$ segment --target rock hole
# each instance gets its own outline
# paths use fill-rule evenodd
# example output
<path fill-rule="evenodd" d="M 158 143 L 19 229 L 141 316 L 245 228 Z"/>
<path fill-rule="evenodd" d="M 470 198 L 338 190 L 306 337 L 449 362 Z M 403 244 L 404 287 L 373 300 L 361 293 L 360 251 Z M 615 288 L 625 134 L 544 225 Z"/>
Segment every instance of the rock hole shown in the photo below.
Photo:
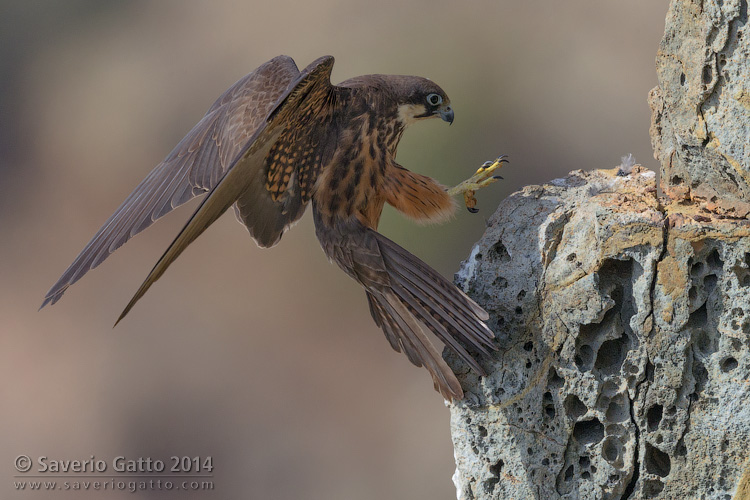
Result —
<path fill-rule="evenodd" d="M 497 276 L 493 281 L 492 285 L 497 288 L 502 289 L 507 288 L 508 284 L 508 280 L 501 276 Z"/>
<path fill-rule="evenodd" d="M 671 461 L 670 456 L 648 443 L 645 444 L 645 467 L 647 472 L 657 475 L 661 477 L 665 477 L 669 475 L 671 468 Z"/>
<path fill-rule="evenodd" d="M 619 393 L 619 384 L 611 380 L 608 380 L 601 385 L 601 393 L 609 398 L 613 397 Z"/>
<path fill-rule="evenodd" d="M 567 255 L 566 260 L 569 262 L 573 262 L 576 260 L 577 256 L 577 254 L 575 253 L 571 253 Z"/>
<path fill-rule="evenodd" d="M 680 177 L 676 175 L 672 177 L 671 182 L 672 185 L 679 185 L 683 183 L 683 179 Z"/>
<path fill-rule="evenodd" d="M 607 420 L 611 422 L 622 422 L 630 418 L 630 413 L 628 408 L 625 403 L 625 399 L 623 395 L 619 395 L 615 398 L 613 398 L 608 407 L 605 415 Z"/>
<path fill-rule="evenodd" d="M 662 419 L 663 415 L 663 405 L 656 404 L 649 408 L 646 415 L 647 421 L 648 430 L 653 432 L 653 431 L 657 430 Z"/>
<path fill-rule="evenodd" d="M 618 441 L 613 436 L 609 436 L 602 445 L 602 455 L 609 463 L 613 463 L 617 462 L 620 456 L 620 449 Z"/>
<path fill-rule="evenodd" d="M 649 383 L 654 381 L 655 366 L 649 361 L 651 360 L 647 359 L 645 369 L 645 373 L 646 379 Z"/>
<path fill-rule="evenodd" d="M 577 396 L 573 394 L 569 394 L 566 398 L 564 402 L 564 407 L 567 415 L 574 420 L 575 420 L 584 415 L 588 412 L 588 408 L 581 401 Z"/>
<path fill-rule="evenodd" d="M 675 450 L 675 455 L 679 457 L 683 457 L 687 456 L 687 449 L 683 439 L 681 438 L 678 442 L 676 447 Z"/>
<path fill-rule="evenodd" d="M 584 480 L 590 480 L 591 476 L 591 474 L 587 471 L 583 471 L 581 474 L 581 478 Z"/>
<path fill-rule="evenodd" d="M 702 74 L 702 81 L 704 85 L 705 86 L 706 86 L 711 82 L 712 78 L 712 69 L 710 65 L 706 65 L 703 67 Z"/>
<path fill-rule="evenodd" d="M 518 294 L 517 296 L 517 300 L 520 301 L 524 299 L 526 295 L 526 291 L 525 290 L 521 290 Z"/>
<path fill-rule="evenodd" d="M 598 443 L 604 438 L 604 428 L 601 422 L 596 418 L 589 420 L 580 421 L 575 424 L 573 430 L 573 436 L 579 443 L 585 446 L 588 445 L 593 445 Z"/>
<path fill-rule="evenodd" d="M 680 85 L 683 86 L 684 86 L 686 81 L 686 77 L 684 73 L 681 73 L 680 78 Z"/>
<path fill-rule="evenodd" d="M 592 363 L 594 356 L 594 351 L 590 345 L 581 345 L 578 350 L 578 354 L 573 358 L 576 364 L 580 371 L 587 371 L 590 367 Z"/>
<path fill-rule="evenodd" d="M 489 468 L 490 472 L 493 476 L 499 477 L 501 473 L 504 466 L 504 461 L 501 459 Z"/>
<path fill-rule="evenodd" d="M 664 487 L 664 483 L 660 481 L 656 480 L 646 480 L 644 484 L 643 490 L 644 498 L 652 498 L 657 496 L 663 491 Z"/>
<path fill-rule="evenodd" d="M 690 302 L 693 303 L 697 300 L 697 289 L 695 286 L 691 286 L 688 292 L 688 297 Z"/>
<path fill-rule="evenodd" d="M 706 327 L 708 317 L 707 310 L 705 302 L 703 305 L 694 311 L 689 315 L 688 322 L 688 326 L 695 328 Z"/>
<path fill-rule="evenodd" d="M 488 253 L 489 258 L 492 260 L 497 260 L 501 262 L 510 262 L 511 258 L 507 249 L 502 242 L 498 242 L 492 246 Z"/>
<path fill-rule="evenodd" d="M 506 322 L 505 318 L 502 316 L 498 316 L 496 323 L 499 328 L 502 328 Z"/>
<path fill-rule="evenodd" d="M 515 314 L 517 315 L 521 315 L 523 314 L 523 310 L 521 306 L 517 306 L 515 309 Z"/>
<path fill-rule="evenodd" d="M 531 352 L 533 348 L 533 342 L 529 341 L 524 344 L 523 349 L 528 352 Z"/>
<path fill-rule="evenodd" d="M 706 260 L 707 264 L 714 270 L 721 270 L 723 267 L 723 261 L 720 256 L 718 249 L 713 249 L 709 254 Z"/>
<path fill-rule="evenodd" d="M 590 460 L 588 456 L 584 455 L 579 459 L 579 463 L 580 467 L 584 469 L 588 469 L 590 465 Z"/>
<path fill-rule="evenodd" d="M 499 461 L 489 467 L 489 470 L 491 477 L 483 482 L 483 487 L 486 494 L 492 494 L 494 490 L 500 479 L 500 474 L 502 470 L 504 463 L 501 459 Z"/>
<path fill-rule="evenodd" d="M 548 386 L 553 389 L 561 389 L 564 385 L 564 379 L 560 376 L 554 368 L 550 368 L 548 376 Z"/>
<path fill-rule="evenodd" d="M 697 262 L 691 266 L 690 272 L 691 276 L 696 277 L 700 275 L 703 270 L 704 266 L 702 262 Z"/>
<path fill-rule="evenodd" d="M 544 393 L 543 398 L 543 402 L 545 414 L 551 419 L 552 419 L 556 416 L 556 412 L 552 395 L 549 391 Z"/>
<path fill-rule="evenodd" d="M 573 477 L 574 473 L 574 469 L 573 465 L 570 465 L 566 470 L 564 476 L 564 480 L 566 481 L 570 481 Z"/>
<path fill-rule="evenodd" d="M 705 276 L 704 281 L 705 286 L 707 294 L 710 295 L 713 291 L 717 282 L 718 277 L 714 274 L 709 274 Z"/>
<path fill-rule="evenodd" d="M 738 362 L 735 358 L 730 356 L 724 359 L 721 363 L 721 368 L 722 372 L 727 373 L 734 370 L 738 367 Z"/>
<path fill-rule="evenodd" d="M 705 302 L 700 308 L 690 314 L 687 326 L 693 328 L 694 345 L 701 354 L 707 357 L 717 351 L 716 343 L 714 339 L 706 328 L 707 322 L 707 310 Z"/>
<path fill-rule="evenodd" d="M 693 376 L 695 385 L 694 392 L 696 398 L 700 396 L 704 389 L 708 380 L 708 372 L 704 365 L 702 361 L 694 357 L 694 361 L 692 371 Z"/>
<path fill-rule="evenodd" d="M 485 427 L 483 426 L 478 426 L 478 429 L 480 437 L 486 437 L 488 433 Z"/>
<path fill-rule="evenodd" d="M 594 368 L 599 369 L 602 373 L 610 375 L 618 374 L 620 372 L 622 365 L 627 353 L 627 336 L 621 336 L 621 337 L 603 342 L 597 353 Z"/>

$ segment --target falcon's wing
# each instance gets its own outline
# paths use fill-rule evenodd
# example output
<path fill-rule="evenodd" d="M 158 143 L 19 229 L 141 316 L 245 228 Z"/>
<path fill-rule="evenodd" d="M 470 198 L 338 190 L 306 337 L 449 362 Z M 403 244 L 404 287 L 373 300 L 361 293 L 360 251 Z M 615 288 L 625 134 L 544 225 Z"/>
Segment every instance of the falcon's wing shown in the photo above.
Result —
<path fill-rule="evenodd" d="M 308 122 L 324 119 L 331 90 L 330 76 L 334 61 L 333 57 L 325 56 L 311 63 L 289 87 L 285 94 L 281 96 L 265 122 L 258 129 L 239 153 L 224 175 L 209 193 L 144 281 L 115 324 L 120 321 L 187 246 L 234 203 L 248 192 L 257 193 L 258 197 L 252 204 L 257 213 L 246 221 L 252 234 L 259 227 L 275 224 L 283 229 L 301 215 L 300 207 L 304 208 L 298 184 L 291 182 L 299 176 L 295 172 L 285 188 L 276 199 L 268 189 L 268 164 L 276 162 L 275 155 L 269 155 L 279 143 L 287 144 L 283 139 L 289 135 L 290 130 L 302 134 L 306 133 Z M 290 152 L 285 147 L 279 154 L 279 160 Z M 266 219 L 273 221 L 267 224 Z"/>
<path fill-rule="evenodd" d="M 102 262 L 113 252 L 132 237 L 181 204 L 213 188 L 261 125 L 278 100 L 288 89 L 290 83 L 299 77 L 300 73 L 292 59 L 286 56 L 279 56 L 262 65 L 229 88 L 217 99 L 204 116 L 161 163 L 143 180 L 104 224 L 47 294 L 41 307 L 57 302 L 68 287 Z"/>
<path fill-rule="evenodd" d="M 314 207 L 316 233 L 328 257 L 366 289 L 371 313 L 375 322 L 384 332 L 390 344 L 396 351 L 405 353 L 410 361 L 417 366 L 425 366 L 431 374 L 436 388 L 448 399 L 461 399 L 464 393 L 456 377 L 426 334 L 429 330 L 480 374 L 485 372 L 464 346 L 487 354 L 496 348 L 492 342 L 494 335 L 484 323 L 489 317 L 484 310 L 455 286 L 419 259 L 387 238 L 368 228 L 355 219 L 335 222 L 333 227 L 321 222 Z"/>

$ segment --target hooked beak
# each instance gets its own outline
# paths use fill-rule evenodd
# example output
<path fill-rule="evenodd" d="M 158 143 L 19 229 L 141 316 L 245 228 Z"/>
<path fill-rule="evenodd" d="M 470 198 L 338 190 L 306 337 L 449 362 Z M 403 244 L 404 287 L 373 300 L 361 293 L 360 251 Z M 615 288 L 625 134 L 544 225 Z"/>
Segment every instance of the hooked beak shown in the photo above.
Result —
<path fill-rule="evenodd" d="M 440 108 L 438 112 L 442 120 L 446 121 L 451 125 L 454 119 L 454 113 L 450 105 L 446 105 L 446 106 Z"/>

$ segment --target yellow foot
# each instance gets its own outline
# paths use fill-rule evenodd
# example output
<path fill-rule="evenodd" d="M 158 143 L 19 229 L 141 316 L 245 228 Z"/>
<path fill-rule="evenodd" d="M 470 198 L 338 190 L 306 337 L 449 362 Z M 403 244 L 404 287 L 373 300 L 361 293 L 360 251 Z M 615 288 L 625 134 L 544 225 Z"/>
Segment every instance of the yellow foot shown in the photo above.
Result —
<path fill-rule="evenodd" d="M 495 171 L 501 167 L 503 163 L 508 163 L 507 155 L 502 155 L 493 161 L 488 161 L 483 164 L 470 179 L 465 180 L 456 186 L 447 190 L 448 194 L 452 196 L 460 194 L 463 194 L 466 207 L 470 213 L 477 213 L 479 209 L 476 208 L 477 201 L 474 195 L 476 191 L 503 178 L 499 175 L 493 175 Z"/>

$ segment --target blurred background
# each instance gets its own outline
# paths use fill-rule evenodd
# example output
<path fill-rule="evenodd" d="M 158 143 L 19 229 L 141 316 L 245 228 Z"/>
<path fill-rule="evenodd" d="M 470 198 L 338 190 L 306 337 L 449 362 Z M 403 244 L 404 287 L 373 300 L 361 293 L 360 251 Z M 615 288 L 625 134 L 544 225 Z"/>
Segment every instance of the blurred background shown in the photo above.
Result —
<path fill-rule="evenodd" d="M 647 167 L 657 169 L 650 147 L 647 93 L 656 83 L 654 59 L 663 28 L 668 1 L 593 2 L 587 1 L 378 1 L 345 0 L 253 2 L 180 0 L 112 2 L 97 0 L 0 2 L 0 291 L 0 496 L 4 498 L 86 498 L 86 493 L 18 493 L 13 486 L 13 458 L 21 454 L 71 460 L 152 457 L 169 463 L 169 456 L 213 456 L 214 491 L 138 492 L 135 498 L 455 499 L 448 412 L 426 373 L 392 350 L 371 319 L 360 287 L 327 262 L 317 243 L 309 213 L 273 250 L 259 250 L 229 212 L 193 244 L 114 331 L 112 323 L 194 208 L 195 201 L 161 220 L 69 290 L 57 305 L 36 312 L 46 291 L 123 199 L 197 121 L 217 96 L 236 80 L 276 54 L 290 54 L 301 68 L 323 53 L 335 55 L 334 82 L 365 73 L 416 74 L 438 81 L 451 98 L 457 117 L 451 128 L 437 120 L 413 126 L 405 135 L 397 157 L 402 165 L 452 185 L 470 176 L 482 162 L 503 153 L 511 157 L 504 181 L 478 193 L 480 214 L 461 212 L 446 225 L 418 227 L 387 209 L 380 230 L 450 277 L 483 231 L 485 221 L 502 198 L 525 185 L 548 181 L 575 169 L 612 168 L 629 152 Z M 126 491 L 87 493 L 109 499 L 135 497 Z"/>

